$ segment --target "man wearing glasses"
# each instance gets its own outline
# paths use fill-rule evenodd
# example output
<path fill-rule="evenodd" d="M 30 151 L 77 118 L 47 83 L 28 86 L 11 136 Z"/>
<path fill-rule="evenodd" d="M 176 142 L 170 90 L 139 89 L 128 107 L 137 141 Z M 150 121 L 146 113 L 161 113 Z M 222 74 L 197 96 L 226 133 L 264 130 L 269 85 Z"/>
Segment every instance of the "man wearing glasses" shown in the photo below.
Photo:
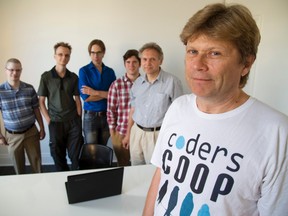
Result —
<path fill-rule="evenodd" d="M 68 43 L 60 42 L 54 45 L 54 58 L 57 64 L 49 71 L 47 71 L 42 74 L 38 91 L 40 107 L 41 111 L 49 126 L 50 142 L 50 151 L 54 161 L 55 165 L 57 171 L 65 171 L 78 169 L 78 159 L 80 150 L 83 142 L 82 131 L 82 122 L 81 118 L 82 112 L 82 107 L 78 87 L 78 76 L 74 73 L 70 71 L 66 67 L 70 59 L 72 48 Z M 66 158 L 66 151 L 71 162 L 71 167 L 68 166 Z M 48 101 L 48 107 L 46 107 L 46 97 Z"/>
<path fill-rule="evenodd" d="M 106 113 L 107 109 L 107 103 L 108 91 L 110 86 L 112 82 L 116 80 L 116 77 L 113 69 L 105 65 L 102 61 L 104 57 L 106 49 L 104 44 L 102 40 L 96 39 L 92 40 L 88 46 L 88 50 L 91 60 L 89 64 L 80 68 L 79 73 L 79 83 L 80 95 L 84 102 L 84 112 L 83 127 L 84 133 L 85 143 L 106 145 L 110 135 L 109 130 Z"/>
<path fill-rule="evenodd" d="M 2 113 L 2 118 L 4 123 L 5 131 L 6 131 L 4 135 L 0 131 L 0 145 L 8 145 L 8 151 L 13 163 L 16 174 L 25 174 L 25 151 L 27 155 L 33 172 L 36 173 L 41 173 L 41 161 L 40 140 L 44 139 L 45 133 L 42 117 L 39 108 L 39 104 L 37 94 L 33 86 L 27 83 L 20 81 L 22 70 L 21 62 L 18 59 L 12 58 L 7 61 L 5 69 L 7 78 L 7 81 L 0 85 L 0 109 Z M 34 121 L 37 120 L 40 130 L 38 131 Z"/>

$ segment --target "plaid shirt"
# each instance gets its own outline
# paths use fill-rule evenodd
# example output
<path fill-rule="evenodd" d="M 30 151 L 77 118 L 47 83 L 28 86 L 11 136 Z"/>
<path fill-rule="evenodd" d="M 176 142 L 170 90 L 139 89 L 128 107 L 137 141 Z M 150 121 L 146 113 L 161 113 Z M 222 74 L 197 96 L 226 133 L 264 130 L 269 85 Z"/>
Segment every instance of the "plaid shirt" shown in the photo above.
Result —
<path fill-rule="evenodd" d="M 120 134 L 125 135 L 127 130 L 128 122 L 130 107 L 129 100 L 130 102 L 130 97 L 129 93 L 131 86 L 132 88 L 133 82 L 127 77 L 126 73 L 125 75 L 120 78 L 119 78 L 112 83 L 109 89 L 108 95 L 107 112 L 107 119 L 109 126 L 110 129 L 114 129 L 120 133 Z"/>
<path fill-rule="evenodd" d="M 3 119 L 5 128 L 12 131 L 22 131 L 32 126 L 35 122 L 36 117 L 35 116 L 34 109 L 38 108 L 39 104 L 37 94 L 33 86 L 27 83 L 21 81 L 20 84 L 19 89 L 16 90 L 11 87 L 8 82 L 6 82 L 0 85 L 0 109 L 2 112 Z"/>

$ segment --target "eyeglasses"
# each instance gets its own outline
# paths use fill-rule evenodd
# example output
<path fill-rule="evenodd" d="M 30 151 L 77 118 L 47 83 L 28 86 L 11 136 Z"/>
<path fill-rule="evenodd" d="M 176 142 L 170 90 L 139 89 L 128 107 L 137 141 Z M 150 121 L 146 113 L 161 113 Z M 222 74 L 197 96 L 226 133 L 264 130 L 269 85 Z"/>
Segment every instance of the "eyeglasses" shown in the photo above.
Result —
<path fill-rule="evenodd" d="M 90 54 L 93 55 L 98 55 L 96 56 L 101 55 L 104 53 L 101 51 L 95 51 L 97 52 L 91 51 Z"/>
<path fill-rule="evenodd" d="M 5 69 L 12 73 L 13 72 L 20 73 L 22 71 L 22 67 L 21 69 L 11 69 L 7 68 Z"/>
<path fill-rule="evenodd" d="M 59 56 L 60 57 L 70 58 L 70 54 L 56 53 L 55 55 Z"/>

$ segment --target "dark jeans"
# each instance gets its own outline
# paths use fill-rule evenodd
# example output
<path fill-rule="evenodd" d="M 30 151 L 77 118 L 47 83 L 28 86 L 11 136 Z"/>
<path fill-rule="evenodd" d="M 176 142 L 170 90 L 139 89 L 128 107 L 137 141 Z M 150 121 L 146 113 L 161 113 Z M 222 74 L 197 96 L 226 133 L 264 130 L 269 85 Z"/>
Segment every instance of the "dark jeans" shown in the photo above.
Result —
<path fill-rule="evenodd" d="M 85 113 L 84 116 L 84 124 L 83 122 L 84 135 L 85 143 L 89 143 L 96 144 L 106 145 L 110 135 L 106 116 L 97 116 L 97 114 L 93 113 Z"/>
<path fill-rule="evenodd" d="M 66 171 L 70 170 L 66 158 L 66 150 L 69 158 L 72 164 L 70 169 L 74 170 L 78 169 L 78 161 L 80 150 L 82 146 L 83 142 L 82 129 L 82 122 L 80 116 L 72 120 L 64 122 L 55 122 L 51 121 L 49 125 L 50 141 L 50 151 L 54 161 L 55 165 L 57 171 Z"/>

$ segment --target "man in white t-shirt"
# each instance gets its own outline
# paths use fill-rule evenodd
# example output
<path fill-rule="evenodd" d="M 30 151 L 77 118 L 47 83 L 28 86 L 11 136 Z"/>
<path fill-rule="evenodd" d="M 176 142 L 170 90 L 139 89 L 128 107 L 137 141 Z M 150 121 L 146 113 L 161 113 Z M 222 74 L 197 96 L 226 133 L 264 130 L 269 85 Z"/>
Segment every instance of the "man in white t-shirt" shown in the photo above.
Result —
<path fill-rule="evenodd" d="M 246 7 L 239 5 L 226 6 L 222 4 L 213 4 L 205 7 L 189 19 L 180 36 L 186 48 L 185 65 L 187 82 L 193 94 L 180 97 L 171 105 L 165 116 L 151 161 L 157 168 L 148 193 L 143 215 L 199 215 L 203 216 L 218 215 L 225 216 L 238 215 L 253 216 L 260 215 L 275 216 L 288 214 L 288 117 L 248 95 L 242 90 L 247 81 L 250 70 L 256 58 L 257 48 L 260 41 L 260 35 L 259 30 L 250 12 Z"/>

